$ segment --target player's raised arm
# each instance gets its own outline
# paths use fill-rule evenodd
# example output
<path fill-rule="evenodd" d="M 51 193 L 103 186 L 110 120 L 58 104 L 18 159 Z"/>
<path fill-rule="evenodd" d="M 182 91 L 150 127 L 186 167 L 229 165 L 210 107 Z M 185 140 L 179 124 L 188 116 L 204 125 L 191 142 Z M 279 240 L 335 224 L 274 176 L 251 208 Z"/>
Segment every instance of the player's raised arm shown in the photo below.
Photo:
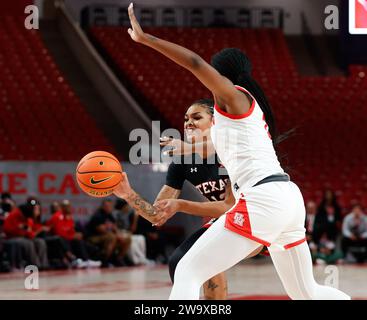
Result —
<path fill-rule="evenodd" d="M 247 112 L 250 107 L 250 102 L 245 95 L 236 90 L 232 82 L 222 75 L 197 54 L 179 45 L 158 38 L 144 32 L 135 16 L 132 2 L 129 6 L 128 11 L 131 24 L 131 28 L 127 30 L 132 39 L 137 42 L 143 44 L 152 48 L 159 52 L 191 72 L 212 92 L 217 102 L 221 105 L 225 105 L 228 110 L 227 111 L 233 114 L 242 114 Z"/>
<path fill-rule="evenodd" d="M 172 147 L 172 149 L 163 152 L 164 155 L 174 156 L 185 155 L 189 155 L 197 153 L 204 159 L 214 154 L 215 154 L 215 148 L 211 139 L 205 139 L 204 141 L 198 142 L 188 143 L 184 141 L 178 139 L 174 139 L 169 137 L 163 137 L 160 141 L 160 146 L 165 147 Z"/>

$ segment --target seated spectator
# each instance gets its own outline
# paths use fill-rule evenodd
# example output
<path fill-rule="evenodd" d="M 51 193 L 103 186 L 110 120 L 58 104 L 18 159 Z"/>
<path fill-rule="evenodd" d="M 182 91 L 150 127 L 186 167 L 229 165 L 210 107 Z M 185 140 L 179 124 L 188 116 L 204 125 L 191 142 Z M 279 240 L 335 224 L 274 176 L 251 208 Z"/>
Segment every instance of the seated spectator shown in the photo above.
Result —
<path fill-rule="evenodd" d="M 75 231 L 75 224 L 72 215 L 70 202 L 68 200 L 64 200 L 61 205 L 61 210 L 53 214 L 51 218 L 47 223 L 51 230 L 51 233 L 61 238 L 67 255 L 72 261 L 72 265 L 79 268 L 86 267 L 100 267 L 102 262 L 98 261 L 94 261 L 89 259 L 88 251 L 87 250 L 86 245 L 83 239 L 83 234 Z"/>
<path fill-rule="evenodd" d="M 61 239 L 57 236 L 50 235 L 50 227 L 43 224 L 42 221 L 42 210 L 36 210 L 32 218 L 33 222 L 33 228 L 35 232 L 36 237 L 44 239 L 46 243 L 47 247 L 49 263 L 52 268 L 60 269 L 61 268 L 63 269 L 68 267 L 69 265 Z M 29 197 L 27 201 L 33 201 L 37 202 L 41 206 L 38 200 L 34 197 Z"/>
<path fill-rule="evenodd" d="M 73 262 L 77 259 L 71 253 L 66 250 L 64 243 L 62 238 L 56 235 L 51 234 L 51 230 L 50 226 L 42 224 L 42 210 L 38 211 L 34 212 L 34 216 L 32 217 L 35 234 L 36 237 L 44 239 L 47 245 L 49 263 L 52 268 L 59 269 L 65 269 L 73 267 Z M 41 206 L 40 202 L 34 197 L 29 197 L 27 201 L 36 201 Z M 75 267 L 79 267 L 76 264 Z"/>
<path fill-rule="evenodd" d="M 306 205 L 306 219 L 305 223 L 306 233 L 306 237 L 308 244 L 310 248 L 313 259 L 314 261 L 318 250 L 318 247 L 313 240 L 313 237 L 314 225 L 317 209 L 315 202 L 311 201 L 308 201 Z"/>
<path fill-rule="evenodd" d="M 39 206 L 39 210 L 34 210 L 31 219 L 32 219 L 32 223 L 35 236 L 44 238 L 44 234 L 45 236 L 50 230 L 51 229 L 47 226 L 43 225 L 41 221 L 42 211 L 40 202 L 34 197 L 30 197 L 27 199 L 27 203 L 36 204 Z"/>
<path fill-rule="evenodd" d="M 336 264 L 341 262 L 343 258 L 343 253 L 338 250 L 335 242 L 328 239 L 325 232 L 325 234 L 321 237 L 316 251 L 312 251 L 312 255 L 313 261 L 317 264 Z"/>
<path fill-rule="evenodd" d="M 136 234 L 142 234 L 146 238 L 147 252 L 147 257 L 149 260 L 153 260 L 158 263 L 167 264 L 168 262 L 168 258 L 174 249 L 179 246 L 182 241 L 183 233 L 181 228 L 178 230 L 174 228 L 170 229 L 169 227 L 165 226 L 157 228 L 153 226 L 150 222 L 145 219 L 138 219 L 137 228 Z"/>
<path fill-rule="evenodd" d="M 2 192 L 0 203 L 0 225 L 3 225 L 3 222 L 5 218 L 12 210 L 15 206 L 15 205 L 14 201 L 13 201 L 10 193 L 4 192 L 3 194 Z"/>
<path fill-rule="evenodd" d="M 135 232 L 137 227 L 138 217 L 139 217 L 135 212 L 128 204 L 125 200 L 121 199 L 117 199 L 115 205 L 115 210 L 113 211 L 113 215 L 116 221 L 116 224 L 119 230 L 123 230 L 130 231 L 133 233 Z"/>
<path fill-rule="evenodd" d="M 51 216 L 55 213 L 60 211 L 61 209 L 59 202 L 55 201 L 51 203 L 50 208 L 50 212 Z"/>
<path fill-rule="evenodd" d="M 312 236 L 314 230 L 315 216 L 316 218 L 317 208 L 315 202 L 311 201 L 308 201 L 306 205 L 306 219 L 305 223 L 306 235 L 307 241 L 309 242 L 313 241 Z"/>
<path fill-rule="evenodd" d="M 344 219 L 342 229 L 343 236 L 342 241 L 342 247 L 345 257 L 347 257 L 348 253 L 352 253 L 356 260 L 360 263 L 364 262 L 366 258 L 367 244 L 367 217 L 362 210 L 362 207 L 358 204 L 353 206 L 352 212 L 347 215 Z"/>
<path fill-rule="evenodd" d="M 113 213 L 119 232 L 123 232 L 129 234 L 131 237 L 131 245 L 127 253 L 128 258 L 131 260 L 134 265 L 150 265 L 154 264 L 154 261 L 148 260 L 146 256 L 146 238 L 142 235 L 135 234 L 139 217 L 126 201 L 122 199 L 117 199 L 115 206 L 115 210 Z"/>
<path fill-rule="evenodd" d="M 341 224 L 341 210 L 335 195 L 332 191 L 328 190 L 324 193 L 324 197 L 318 208 L 317 213 L 315 217 L 312 237 L 316 245 L 318 245 L 321 238 L 326 233 L 327 239 L 333 242 L 336 242 L 337 238 L 340 234 Z"/>
<path fill-rule="evenodd" d="M 102 249 L 104 258 L 103 265 L 106 266 L 112 262 L 118 266 L 126 265 L 124 259 L 131 243 L 131 238 L 128 234 L 120 233 L 119 234 L 115 219 L 113 216 L 113 204 L 111 199 L 107 199 L 102 201 L 102 206 L 95 212 L 87 224 L 86 228 L 87 240 L 91 243 L 98 246 Z M 115 252 L 117 254 L 113 260 Z"/>
<path fill-rule="evenodd" d="M 28 264 L 32 264 L 37 266 L 41 269 L 47 269 L 48 267 L 47 246 L 45 240 L 40 238 L 36 238 L 36 232 L 34 228 L 34 224 L 32 218 L 37 211 L 40 211 L 40 206 L 35 200 L 29 201 L 18 208 L 15 206 L 5 219 L 4 224 L 4 231 L 7 237 L 21 246 L 26 256 L 25 259 Z"/>
<path fill-rule="evenodd" d="M 10 193 L 5 192 L 1 194 L 0 205 L 0 270 L 1 272 L 16 270 L 22 268 L 22 247 L 15 241 L 11 239 L 6 239 L 6 235 L 3 230 L 4 220 L 13 209 L 15 205 Z"/>
<path fill-rule="evenodd" d="M 319 206 L 319 210 L 323 207 L 330 206 L 334 207 L 335 210 L 337 215 L 340 215 L 341 213 L 341 209 L 336 196 L 335 192 L 334 192 L 329 189 L 325 190 L 322 200 Z"/>

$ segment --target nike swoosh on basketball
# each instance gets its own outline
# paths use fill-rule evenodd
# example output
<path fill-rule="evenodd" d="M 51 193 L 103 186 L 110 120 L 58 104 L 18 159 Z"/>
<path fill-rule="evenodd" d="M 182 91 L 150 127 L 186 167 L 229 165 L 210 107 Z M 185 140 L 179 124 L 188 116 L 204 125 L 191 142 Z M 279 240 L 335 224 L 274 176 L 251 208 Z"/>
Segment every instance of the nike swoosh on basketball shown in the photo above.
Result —
<path fill-rule="evenodd" d="M 96 184 L 98 184 L 108 180 L 112 178 L 113 176 L 113 175 L 106 178 L 98 180 L 94 180 L 94 175 L 92 178 L 91 176 L 90 182 L 95 185 Z"/>

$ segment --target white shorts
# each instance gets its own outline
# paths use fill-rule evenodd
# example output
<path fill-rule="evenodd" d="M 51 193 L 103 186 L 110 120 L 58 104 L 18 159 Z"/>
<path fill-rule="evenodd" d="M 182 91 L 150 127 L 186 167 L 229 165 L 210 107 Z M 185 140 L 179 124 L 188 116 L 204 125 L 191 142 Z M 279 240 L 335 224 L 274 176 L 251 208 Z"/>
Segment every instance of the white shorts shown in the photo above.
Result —
<path fill-rule="evenodd" d="M 237 191 L 238 199 L 235 204 L 226 214 L 226 218 L 225 227 L 234 232 L 257 242 L 271 248 L 273 250 L 285 250 L 306 241 L 305 236 L 305 209 L 302 195 L 297 185 L 292 182 L 270 182 L 253 187 Z"/>

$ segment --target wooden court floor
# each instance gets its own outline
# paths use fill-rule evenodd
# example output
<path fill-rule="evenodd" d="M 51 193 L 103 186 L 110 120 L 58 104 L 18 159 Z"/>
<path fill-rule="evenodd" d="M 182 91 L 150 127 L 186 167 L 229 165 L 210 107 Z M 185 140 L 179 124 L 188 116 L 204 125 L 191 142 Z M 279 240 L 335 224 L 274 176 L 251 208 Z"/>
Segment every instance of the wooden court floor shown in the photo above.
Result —
<path fill-rule="evenodd" d="M 62 299 L 71 300 L 85 299 L 130 300 L 168 299 L 171 286 L 166 265 L 150 267 L 126 267 L 107 269 L 98 269 L 55 271 L 39 272 L 39 290 L 25 290 L 25 280 L 28 275 L 22 272 L 17 272 L 0 274 L 0 299 Z M 272 264 L 266 257 L 261 259 L 243 262 L 227 271 L 229 291 L 229 299 L 288 299 Z M 354 299 L 367 299 L 367 264 L 363 265 L 341 265 L 334 269 L 338 274 L 339 288 L 349 294 Z M 323 266 L 315 266 L 314 271 L 317 281 L 323 285 L 327 280 L 330 270 Z"/>

